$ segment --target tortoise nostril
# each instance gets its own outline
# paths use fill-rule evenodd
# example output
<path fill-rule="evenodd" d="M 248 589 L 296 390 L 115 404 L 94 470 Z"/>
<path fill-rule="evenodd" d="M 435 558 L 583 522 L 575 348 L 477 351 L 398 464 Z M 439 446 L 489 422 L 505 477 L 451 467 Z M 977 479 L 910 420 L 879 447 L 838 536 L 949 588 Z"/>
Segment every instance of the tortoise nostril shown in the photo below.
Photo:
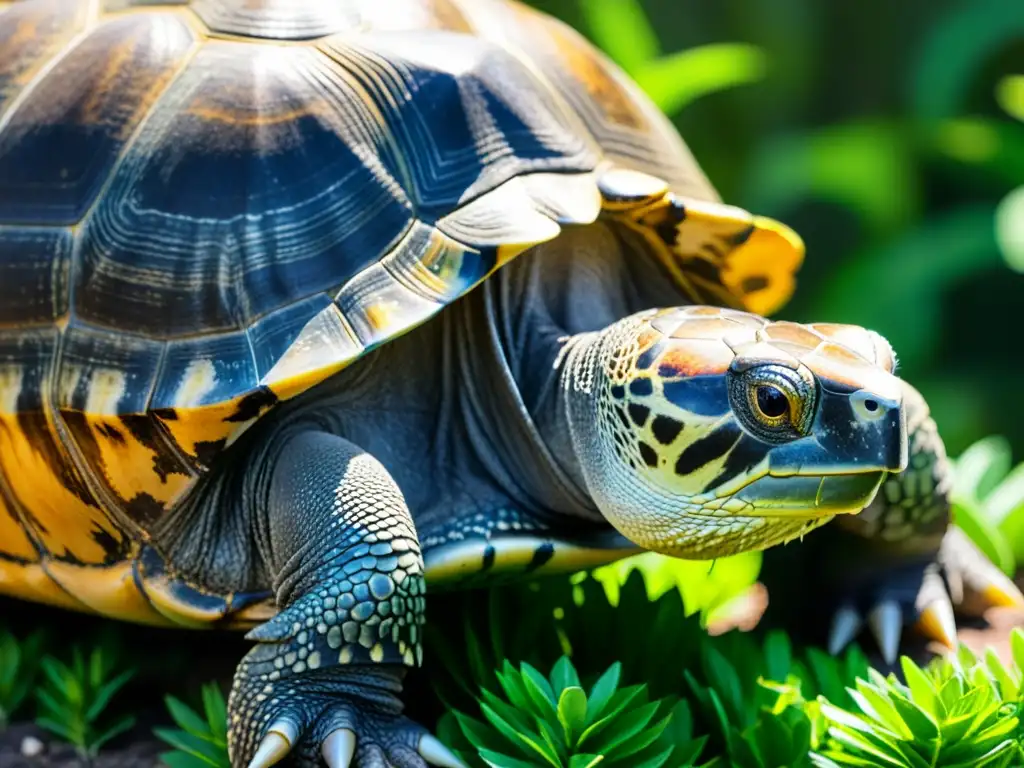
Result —
<path fill-rule="evenodd" d="M 886 400 L 879 398 L 868 392 L 861 391 L 851 395 L 851 404 L 857 417 L 865 421 L 873 422 L 884 417 L 895 404 L 890 403 Z"/>

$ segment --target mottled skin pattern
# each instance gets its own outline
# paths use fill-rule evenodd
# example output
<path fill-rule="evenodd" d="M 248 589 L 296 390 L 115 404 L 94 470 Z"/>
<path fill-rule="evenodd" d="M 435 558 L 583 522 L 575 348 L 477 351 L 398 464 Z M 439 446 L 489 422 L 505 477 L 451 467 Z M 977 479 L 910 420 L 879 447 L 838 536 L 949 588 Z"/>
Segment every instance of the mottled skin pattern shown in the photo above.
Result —
<path fill-rule="evenodd" d="M 255 646 L 239 666 L 230 700 L 230 749 L 234 765 L 327 761 L 331 768 L 456 764 L 435 740 L 401 715 L 401 678 L 420 661 L 426 590 L 591 566 L 643 549 L 704 558 L 780 543 L 869 504 L 886 475 L 907 464 L 904 395 L 887 342 L 865 329 L 766 321 L 793 292 L 803 244 L 785 226 L 721 203 L 672 126 L 620 71 L 570 29 L 517 3 L 500 0 L 198 0 L 161 4 L 140 0 L 22 0 L 0 4 L 0 592 L 152 625 L 249 628 Z M 984 560 L 947 556 L 947 535 L 935 560 L 969 592 L 993 586 Z M 870 550 L 892 528 L 887 512 L 881 529 L 850 538 Z"/>

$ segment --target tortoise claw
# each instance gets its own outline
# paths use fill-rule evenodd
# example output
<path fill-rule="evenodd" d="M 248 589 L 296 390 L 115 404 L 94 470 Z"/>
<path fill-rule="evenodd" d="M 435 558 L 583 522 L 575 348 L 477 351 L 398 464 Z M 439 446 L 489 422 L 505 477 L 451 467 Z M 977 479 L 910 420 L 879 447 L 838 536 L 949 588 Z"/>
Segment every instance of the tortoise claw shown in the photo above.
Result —
<path fill-rule="evenodd" d="M 1021 591 L 1006 575 L 994 567 L 989 571 L 983 574 L 978 574 L 975 580 L 978 583 L 970 585 L 990 607 L 1006 607 L 1020 609 L 1024 609 L 1024 595 Z"/>
<path fill-rule="evenodd" d="M 917 629 L 925 636 L 941 643 L 951 650 L 955 650 L 957 643 L 957 632 L 953 606 L 947 596 L 932 602 L 920 611 L 917 623 Z"/>
<path fill-rule="evenodd" d="M 425 734 L 420 740 L 417 751 L 427 763 L 444 768 L 467 768 L 464 762 L 457 757 L 451 750 L 431 734 Z"/>
<path fill-rule="evenodd" d="M 341 728 L 331 732 L 324 740 L 320 751 L 328 768 L 349 768 L 356 748 L 356 733 L 348 728 Z"/>
<path fill-rule="evenodd" d="M 918 618 L 915 626 L 921 634 L 944 645 L 954 651 L 957 644 L 957 630 L 954 608 L 950 593 L 938 569 L 930 566 L 925 572 L 916 602 Z"/>
<path fill-rule="evenodd" d="M 901 634 L 902 634 L 903 614 L 899 605 L 894 599 L 885 599 L 873 608 L 868 617 L 868 622 L 884 659 L 887 664 L 893 665 L 897 659 Z"/>
<path fill-rule="evenodd" d="M 289 753 L 298 735 L 294 726 L 286 721 L 278 721 L 268 729 L 252 759 L 249 763 L 248 768 L 269 768 L 277 763 Z"/>
<path fill-rule="evenodd" d="M 860 631 L 863 621 L 858 611 L 851 606 L 844 604 L 834 615 L 828 639 L 828 650 L 831 655 L 836 655 L 843 651 Z"/>
<path fill-rule="evenodd" d="M 950 586 L 950 593 L 957 611 L 967 615 L 983 616 L 988 608 L 999 607 L 1024 609 L 1024 594 L 969 538 L 962 530 L 952 525 L 944 537 L 939 554 L 939 560 Z"/>

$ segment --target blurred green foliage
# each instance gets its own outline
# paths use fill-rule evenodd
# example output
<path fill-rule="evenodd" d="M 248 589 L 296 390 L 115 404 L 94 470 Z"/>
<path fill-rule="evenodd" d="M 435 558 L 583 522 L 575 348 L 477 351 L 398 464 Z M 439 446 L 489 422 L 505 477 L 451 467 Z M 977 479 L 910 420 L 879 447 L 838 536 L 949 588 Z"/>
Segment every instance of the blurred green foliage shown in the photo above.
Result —
<path fill-rule="evenodd" d="M 901 359 L 901 372 L 927 396 L 951 453 L 957 454 L 986 434 L 1005 434 L 1016 455 L 1024 456 L 1024 411 L 1018 394 L 1024 373 L 1019 303 L 1024 294 L 1024 78 L 1024 17 L 1016 3 L 999 0 L 867 0 L 857 3 L 823 3 L 816 0 L 719 0 L 531 0 L 532 4 L 569 22 L 621 64 L 672 118 L 725 200 L 785 221 L 801 233 L 809 249 L 797 297 L 783 312 L 791 320 L 853 322 L 871 327 L 890 339 Z"/>
<path fill-rule="evenodd" d="M 955 475 L 951 496 L 953 520 L 963 529 L 988 557 L 1008 575 L 1013 576 L 1024 561 L 1024 462 L 1013 467 L 1010 446 L 1004 437 L 990 436 L 973 443 L 955 462 Z"/>

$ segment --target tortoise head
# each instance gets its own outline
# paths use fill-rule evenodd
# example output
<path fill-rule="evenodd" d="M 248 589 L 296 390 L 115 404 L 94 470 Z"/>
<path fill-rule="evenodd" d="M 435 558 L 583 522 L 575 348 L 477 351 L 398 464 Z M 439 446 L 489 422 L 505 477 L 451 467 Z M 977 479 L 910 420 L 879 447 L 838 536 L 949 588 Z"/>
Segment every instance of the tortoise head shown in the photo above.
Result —
<path fill-rule="evenodd" d="M 857 513 L 872 501 L 886 472 L 898 472 L 907 464 L 907 436 L 900 381 L 892 374 L 896 362 L 890 345 L 879 334 L 854 326 L 776 322 L 738 311 L 707 306 L 643 312 L 614 324 L 586 344 L 570 350 L 572 371 L 569 391 L 573 439 L 587 488 L 604 515 L 624 536 L 645 549 L 699 560 L 770 546 L 797 537 L 837 515 Z"/>

